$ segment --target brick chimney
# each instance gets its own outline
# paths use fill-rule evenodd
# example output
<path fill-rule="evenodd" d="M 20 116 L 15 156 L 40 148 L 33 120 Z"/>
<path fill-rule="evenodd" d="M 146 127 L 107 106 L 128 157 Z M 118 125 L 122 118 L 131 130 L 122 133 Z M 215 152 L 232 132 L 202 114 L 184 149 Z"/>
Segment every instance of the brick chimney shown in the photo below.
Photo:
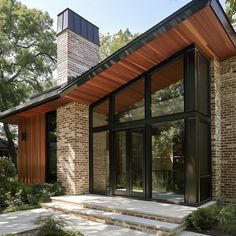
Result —
<path fill-rule="evenodd" d="M 59 14 L 58 13 L 57 30 L 57 85 L 61 85 L 67 83 L 70 78 L 80 75 L 95 65 L 99 62 L 99 28 L 69 9 L 67 9 Z"/>

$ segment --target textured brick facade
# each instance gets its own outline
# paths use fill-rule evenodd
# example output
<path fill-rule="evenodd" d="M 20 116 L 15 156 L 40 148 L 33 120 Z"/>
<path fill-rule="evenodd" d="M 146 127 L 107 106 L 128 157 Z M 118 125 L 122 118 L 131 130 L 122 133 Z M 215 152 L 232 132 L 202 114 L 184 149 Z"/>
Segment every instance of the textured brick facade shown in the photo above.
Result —
<path fill-rule="evenodd" d="M 236 56 L 219 63 L 214 61 L 211 66 L 211 90 L 212 128 L 212 172 L 213 194 L 213 198 L 229 202 L 236 203 Z"/>
<path fill-rule="evenodd" d="M 236 57 L 228 59 L 221 63 L 221 144 L 222 142 L 221 149 L 222 156 L 221 165 L 221 192 L 223 200 L 236 203 Z"/>
<path fill-rule="evenodd" d="M 57 35 L 57 53 L 58 57 L 57 74 L 57 81 L 58 85 L 62 84 L 67 82 L 69 76 L 71 77 L 80 75 L 98 63 L 99 46 L 91 42 L 77 34 L 67 29 Z"/>
<path fill-rule="evenodd" d="M 211 140 L 212 138 L 211 145 L 212 167 L 212 195 L 214 199 L 219 199 L 221 195 L 221 97 L 220 88 L 221 84 L 220 73 L 220 64 L 218 61 L 214 60 L 215 61 L 212 61 L 210 66 L 211 66 L 210 70 L 211 72 L 210 76 L 211 82 L 211 133 Z"/>
<path fill-rule="evenodd" d="M 89 189 L 89 121 L 89 109 L 87 105 L 80 104 L 76 102 L 73 102 L 61 107 L 57 111 L 57 134 L 58 138 L 57 149 L 57 173 L 58 179 L 62 182 L 65 187 L 67 194 L 79 194 L 88 193 Z"/>
<path fill-rule="evenodd" d="M 76 102 L 72 102 L 57 109 L 57 174 L 58 180 L 62 182 L 65 187 L 67 194 L 81 194 L 89 192 L 89 108 L 87 105 Z M 69 77 L 77 76 L 80 75 L 98 63 L 99 47 L 95 44 L 75 33 L 67 29 L 57 35 L 57 50 L 58 56 L 57 75 L 58 85 L 66 83 Z"/>

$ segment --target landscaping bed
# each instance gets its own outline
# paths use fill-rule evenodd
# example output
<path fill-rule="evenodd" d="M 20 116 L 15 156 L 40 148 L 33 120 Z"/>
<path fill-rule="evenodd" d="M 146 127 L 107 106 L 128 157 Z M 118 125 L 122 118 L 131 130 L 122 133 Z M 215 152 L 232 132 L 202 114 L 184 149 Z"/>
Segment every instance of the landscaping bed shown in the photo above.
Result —
<path fill-rule="evenodd" d="M 40 203 L 46 202 L 50 202 L 50 197 L 55 196 L 64 195 L 64 190 L 63 186 L 59 183 L 30 184 L 23 184 L 18 182 L 16 176 L 16 170 L 14 166 L 11 161 L 4 157 L 0 157 L 0 213 L 6 213 L 16 211 L 32 209 L 36 208 L 40 208 Z"/>
<path fill-rule="evenodd" d="M 216 236 L 235 236 L 236 234 L 236 206 L 234 205 L 226 204 L 218 202 L 216 205 L 210 207 L 204 208 L 200 208 L 193 212 L 189 218 L 190 226 L 188 230 L 195 232 L 211 235 Z"/>

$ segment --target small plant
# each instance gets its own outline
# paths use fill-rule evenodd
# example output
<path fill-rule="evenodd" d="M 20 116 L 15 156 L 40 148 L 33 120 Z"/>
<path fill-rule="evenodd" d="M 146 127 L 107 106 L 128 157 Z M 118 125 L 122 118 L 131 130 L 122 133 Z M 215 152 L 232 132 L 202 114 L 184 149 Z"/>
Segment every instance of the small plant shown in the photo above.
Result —
<path fill-rule="evenodd" d="M 75 232 L 67 231 L 63 229 L 66 225 L 64 221 L 61 219 L 56 219 L 51 216 L 42 217 L 38 217 L 35 222 L 35 223 L 39 225 L 38 230 L 38 236 L 83 236 L 81 233 L 77 232 Z"/>
<path fill-rule="evenodd" d="M 200 208 L 193 212 L 189 218 L 190 221 L 192 225 L 196 228 L 200 230 L 206 230 L 211 229 L 216 225 L 217 221 L 217 217 L 212 209 L 213 208 Z"/>
<path fill-rule="evenodd" d="M 217 227 L 220 231 L 228 233 L 235 235 L 236 235 L 236 206 L 227 205 L 223 205 L 225 206 L 218 207 L 217 215 L 218 223 Z"/>
<path fill-rule="evenodd" d="M 223 204 L 224 203 L 217 203 L 215 206 L 204 208 L 197 209 L 197 210 L 193 212 L 189 218 L 190 222 L 194 228 L 201 230 L 207 230 L 216 229 L 221 232 L 230 233 L 228 234 L 236 235 L 236 206 Z"/>

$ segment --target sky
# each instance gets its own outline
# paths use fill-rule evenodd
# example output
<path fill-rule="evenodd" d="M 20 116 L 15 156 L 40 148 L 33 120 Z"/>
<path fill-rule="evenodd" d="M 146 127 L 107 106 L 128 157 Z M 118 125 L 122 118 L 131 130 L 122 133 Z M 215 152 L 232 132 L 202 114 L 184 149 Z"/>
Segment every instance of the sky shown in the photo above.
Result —
<path fill-rule="evenodd" d="M 71 9 L 92 23 L 99 27 L 100 32 L 104 34 L 108 33 L 108 32 L 112 34 L 117 32 L 121 29 L 129 28 L 131 32 L 135 33 L 136 32 L 142 33 L 144 32 L 189 2 L 189 0 L 96 0 L 26 0 L 18 0 L 30 8 L 37 8 L 43 11 L 47 11 L 54 22 L 54 28 L 56 31 L 56 24 L 57 14 L 67 8 Z M 224 8 L 224 0 L 220 0 L 220 1 Z"/>

